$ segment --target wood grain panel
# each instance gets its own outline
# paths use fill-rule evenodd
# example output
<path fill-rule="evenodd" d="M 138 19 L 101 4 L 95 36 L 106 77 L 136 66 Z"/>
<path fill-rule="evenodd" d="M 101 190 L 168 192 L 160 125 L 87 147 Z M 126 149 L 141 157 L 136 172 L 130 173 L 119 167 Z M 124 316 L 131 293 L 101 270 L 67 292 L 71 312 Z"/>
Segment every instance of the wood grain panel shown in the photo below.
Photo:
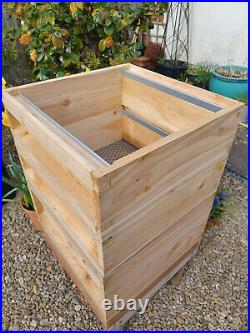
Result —
<path fill-rule="evenodd" d="M 213 118 L 213 113 L 184 101 L 159 90 L 150 87 L 144 84 L 131 79 L 127 77 L 123 77 L 123 92 L 122 103 L 130 112 L 140 116 L 147 121 L 164 130 L 172 132 L 179 130 L 192 125 L 199 120 Z M 140 97 L 143 96 L 143 99 Z"/>
<path fill-rule="evenodd" d="M 108 145 L 114 142 L 121 140 L 122 136 L 121 131 L 121 110 L 115 110 L 102 113 L 98 115 L 87 118 L 84 118 L 75 122 L 65 126 L 65 128 L 73 134 L 79 139 L 87 145 L 94 150 Z"/>

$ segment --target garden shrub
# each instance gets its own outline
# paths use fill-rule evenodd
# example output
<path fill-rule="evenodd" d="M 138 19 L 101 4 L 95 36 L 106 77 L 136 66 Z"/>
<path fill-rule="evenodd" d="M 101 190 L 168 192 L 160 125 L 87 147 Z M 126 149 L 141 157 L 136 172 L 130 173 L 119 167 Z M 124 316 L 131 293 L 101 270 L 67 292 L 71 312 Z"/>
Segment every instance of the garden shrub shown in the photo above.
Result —
<path fill-rule="evenodd" d="M 9 27 L 3 36 L 12 42 L 12 56 L 16 56 L 15 50 L 16 43 L 21 44 L 33 67 L 33 77 L 37 80 L 43 80 L 55 77 L 60 77 L 74 73 L 96 69 L 128 62 L 134 57 L 139 55 L 142 48 L 141 42 L 133 40 L 134 32 L 143 32 L 152 27 L 151 17 L 164 13 L 165 3 L 159 3 L 143 2 L 138 5 L 132 5 L 132 3 L 91 2 L 87 3 L 81 2 L 35 2 L 21 3 L 8 2 L 5 6 L 21 23 L 16 27 Z"/>

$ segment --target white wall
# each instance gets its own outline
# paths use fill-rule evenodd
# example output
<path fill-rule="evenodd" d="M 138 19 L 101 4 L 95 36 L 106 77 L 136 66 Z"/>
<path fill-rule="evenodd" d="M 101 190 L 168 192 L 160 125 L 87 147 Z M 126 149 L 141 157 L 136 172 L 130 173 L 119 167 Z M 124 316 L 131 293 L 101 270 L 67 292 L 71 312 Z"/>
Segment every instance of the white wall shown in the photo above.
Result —
<path fill-rule="evenodd" d="M 247 65 L 248 43 L 248 4 L 241 2 L 195 2 L 190 3 L 190 37 L 189 60 L 192 64 L 201 63 L 207 63 L 223 65 L 224 64 Z"/>

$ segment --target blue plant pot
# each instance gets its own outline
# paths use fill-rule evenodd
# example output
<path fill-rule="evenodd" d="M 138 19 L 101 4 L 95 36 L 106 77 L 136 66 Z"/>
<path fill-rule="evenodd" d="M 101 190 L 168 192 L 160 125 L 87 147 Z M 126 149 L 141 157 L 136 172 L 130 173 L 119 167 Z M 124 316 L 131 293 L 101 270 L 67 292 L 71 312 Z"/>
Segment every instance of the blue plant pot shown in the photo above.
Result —
<path fill-rule="evenodd" d="M 235 78 L 225 77 L 220 75 L 216 73 L 217 68 L 230 69 L 234 69 L 239 70 L 243 72 L 247 71 L 249 69 L 247 67 L 239 66 L 216 66 L 211 69 L 211 75 L 209 83 L 209 90 L 211 91 L 233 99 L 237 99 L 248 95 L 248 79 L 246 78 Z"/>

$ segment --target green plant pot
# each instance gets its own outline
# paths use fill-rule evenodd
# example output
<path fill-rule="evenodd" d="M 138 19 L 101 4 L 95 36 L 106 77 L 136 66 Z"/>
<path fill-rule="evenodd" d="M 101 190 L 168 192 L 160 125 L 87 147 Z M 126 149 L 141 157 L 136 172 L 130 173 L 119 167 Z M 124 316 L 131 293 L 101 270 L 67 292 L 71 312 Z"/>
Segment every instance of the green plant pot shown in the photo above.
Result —
<path fill-rule="evenodd" d="M 220 75 L 215 71 L 219 68 L 230 69 L 234 69 L 242 71 L 247 71 L 247 67 L 237 66 L 216 66 L 211 69 L 211 75 L 209 83 L 209 90 L 211 91 L 219 94 L 233 99 L 237 99 L 244 96 L 247 96 L 248 92 L 248 79 L 246 78 L 235 78 L 225 77 Z"/>

